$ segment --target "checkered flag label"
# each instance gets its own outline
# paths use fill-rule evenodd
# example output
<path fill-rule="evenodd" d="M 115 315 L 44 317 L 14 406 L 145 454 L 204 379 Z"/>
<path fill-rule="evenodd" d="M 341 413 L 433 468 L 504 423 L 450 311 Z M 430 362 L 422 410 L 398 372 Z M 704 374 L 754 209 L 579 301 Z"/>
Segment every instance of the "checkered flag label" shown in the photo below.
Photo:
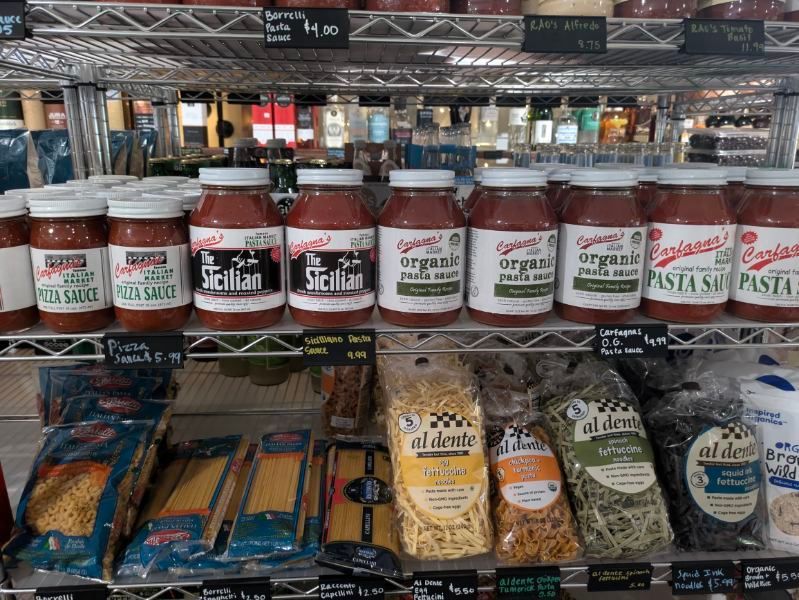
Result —
<path fill-rule="evenodd" d="M 751 432 L 748 427 L 739 422 L 734 422 L 720 428 L 721 432 L 721 440 L 745 440 L 751 437 Z"/>
<path fill-rule="evenodd" d="M 624 413 L 635 412 L 632 406 L 626 402 L 614 399 L 600 399 L 593 402 L 598 413 L 613 413 L 622 412 Z"/>
<path fill-rule="evenodd" d="M 429 418 L 429 423 L 430 429 L 460 428 L 469 426 L 470 424 L 467 420 L 457 413 L 441 412 L 443 413 L 430 413 Z"/>

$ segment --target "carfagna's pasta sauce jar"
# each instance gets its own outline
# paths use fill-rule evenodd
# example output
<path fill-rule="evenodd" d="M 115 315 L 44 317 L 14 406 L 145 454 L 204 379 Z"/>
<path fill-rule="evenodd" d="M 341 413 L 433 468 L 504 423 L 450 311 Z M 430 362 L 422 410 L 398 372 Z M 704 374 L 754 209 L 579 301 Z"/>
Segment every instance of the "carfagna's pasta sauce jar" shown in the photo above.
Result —
<path fill-rule="evenodd" d="M 25 330 L 38 323 L 39 319 L 30 258 L 30 230 L 27 219 L 26 200 L 24 196 L 0 197 L 0 277 L 0 333 L 12 333 Z"/>

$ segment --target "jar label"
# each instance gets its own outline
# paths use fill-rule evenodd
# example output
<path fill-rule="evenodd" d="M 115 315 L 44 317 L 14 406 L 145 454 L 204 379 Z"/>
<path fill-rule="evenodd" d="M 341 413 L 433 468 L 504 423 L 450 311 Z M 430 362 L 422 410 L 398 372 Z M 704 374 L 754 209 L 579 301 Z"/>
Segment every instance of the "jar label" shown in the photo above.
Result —
<path fill-rule="evenodd" d="M 684 225 L 660 223 L 650 223 L 647 244 L 647 258 L 644 282 L 643 296 L 652 300 L 671 303 L 707 305 L 725 303 L 728 298 L 736 225 Z"/>
<path fill-rule="evenodd" d="M 192 293 L 189 258 L 189 244 L 160 247 L 134 247 L 109 245 L 113 287 L 113 302 L 116 307 L 134 310 L 155 310 L 176 308 L 192 303 Z"/>
<path fill-rule="evenodd" d="M 640 302 L 646 227 L 593 227 L 561 223 L 560 228 L 555 299 L 560 303 L 587 309 L 600 310 L 625 310 L 638 308 Z"/>
<path fill-rule="evenodd" d="M 466 228 L 440 229 L 404 229 L 379 226 L 378 230 L 379 264 L 379 305 L 391 310 L 415 313 L 435 313 L 461 309 L 463 302 L 464 259 L 466 242 Z"/>
<path fill-rule="evenodd" d="M 799 308 L 799 230 L 792 228 L 776 228 L 739 225 L 737 230 L 730 291 L 730 299 L 750 304 L 786 308 Z"/>
<path fill-rule="evenodd" d="M 761 482 L 758 443 L 751 429 L 739 421 L 733 421 L 721 427 L 708 428 L 694 440 L 685 458 L 685 477 L 692 500 L 706 513 L 723 522 L 736 523 L 750 516 L 756 508 Z"/>
<path fill-rule="evenodd" d="M 467 305 L 474 309 L 495 314 L 512 315 L 532 315 L 548 312 L 553 306 L 557 239 L 557 230 L 532 232 L 487 230 L 470 227 L 468 231 L 468 244 Z"/>
<path fill-rule="evenodd" d="M 190 231 L 195 307 L 202 309 L 222 313 L 262 311 L 285 305 L 284 270 L 282 257 L 283 251 L 283 226 L 245 229 L 210 228 L 190 226 Z"/>
<path fill-rule="evenodd" d="M 0 295 L 0 312 L 8 312 L 28 308 L 37 304 L 31 260 L 30 246 L 28 244 L 0 249 Z"/>
<path fill-rule="evenodd" d="M 346 230 L 314 230 L 286 227 L 286 244 L 289 262 L 288 301 L 290 306 L 304 310 L 327 312 L 339 312 L 373 307 L 375 302 L 375 269 L 376 257 L 374 228 Z"/>
<path fill-rule="evenodd" d="M 55 250 L 31 248 L 31 256 L 38 308 L 43 311 L 57 313 L 77 313 L 101 310 L 112 306 L 111 280 L 109 267 L 107 247 L 89 249 L 67 250 Z"/>

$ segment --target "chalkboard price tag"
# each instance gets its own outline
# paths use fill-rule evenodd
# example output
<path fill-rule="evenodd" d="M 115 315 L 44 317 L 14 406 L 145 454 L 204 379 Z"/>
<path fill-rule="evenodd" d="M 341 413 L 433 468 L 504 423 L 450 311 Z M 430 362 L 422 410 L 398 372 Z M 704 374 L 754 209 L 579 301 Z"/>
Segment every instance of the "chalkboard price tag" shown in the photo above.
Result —
<path fill-rule="evenodd" d="M 592 592 L 623 591 L 646 591 L 650 589 L 652 573 L 652 565 L 645 563 L 631 563 L 625 564 L 592 565 L 588 567 L 588 578 L 587 591 Z"/>
<path fill-rule="evenodd" d="M 376 361 L 376 338 L 374 329 L 321 330 L 303 330 L 303 361 L 305 366 L 335 366 L 374 365 Z"/>
<path fill-rule="evenodd" d="M 347 49 L 349 45 L 349 17 L 347 9 L 331 8 L 265 8 L 263 13 L 265 44 L 266 48 L 314 48 Z"/>
<path fill-rule="evenodd" d="M 182 368 L 184 359 L 184 342 L 182 334 L 173 332 L 153 333 L 141 333 L 116 332 L 105 334 L 102 339 L 105 357 L 105 365 L 120 368 Z"/>
<path fill-rule="evenodd" d="M 0 41 L 5 40 L 20 40 L 25 39 L 26 35 L 25 18 L 25 2 L 21 1 L 9 1 L 3 0 L 0 4 Z"/>
<path fill-rule="evenodd" d="M 744 592 L 762 592 L 776 590 L 799 588 L 799 558 L 778 559 L 741 560 L 741 574 Z"/>
<path fill-rule="evenodd" d="M 319 576 L 319 600 L 385 600 L 385 581 L 377 578 L 361 578 L 349 576 Z"/>
<path fill-rule="evenodd" d="M 203 581 L 199 600 L 271 600 L 270 578 L 266 577 L 254 577 L 252 578 L 240 578 L 222 579 Z"/>
<path fill-rule="evenodd" d="M 556 567 L 533 567 L 531 568 L 497 568 L 496 574 L 497 600 L 556 600 L 560 595 L 560 569 Z"/>
<path fill-rule="evenodd" d="M 108 596 L 108 588 L 104 585 L 78 585 L 79 586 L 44 587 L 36 589 L 34 596 L 34 600 L 106 600 Z"/>
<path fill-rule="evenodd" d="M 685 54 L 708 55 L 727 55 L 757 57 L 765 55 L 765 26 L 763 21 L 748 20 L 684 19 L 685 40 L 684 49 Z"/>
<path fill-rule="evenodd" d="M 660 357 L 665 358 L 668 354 L 669 346 L 668 326 L 664 324 L 653 324 L 651 325 L 633 325 L 627 326 L 597 325 L 595 329 L 595 350 L 602 358 L 656 358 Z"/>
<path fill-rule="evenodd" d="M 413 574 L 413 600 L 477 600 L 478 579 L 476 570 L 465 571 L 421 572 Z"/>
<path fill-rule="evenodd" d="M 529 15 L 524 17 L 524 38 L 521 51 L 532 53 L 566 53 L 599 54 L 607 53 L 607 18 L 601 17 L 541 16 Z"/>
<path fill-rule="evenodd" d="M 736 592 L 737 576 L 736 567 L 732 561 L 710 561 L 706 562 L 678 562 L 672 564 L 672 595 L 715 594 L 724 594 Z"/>

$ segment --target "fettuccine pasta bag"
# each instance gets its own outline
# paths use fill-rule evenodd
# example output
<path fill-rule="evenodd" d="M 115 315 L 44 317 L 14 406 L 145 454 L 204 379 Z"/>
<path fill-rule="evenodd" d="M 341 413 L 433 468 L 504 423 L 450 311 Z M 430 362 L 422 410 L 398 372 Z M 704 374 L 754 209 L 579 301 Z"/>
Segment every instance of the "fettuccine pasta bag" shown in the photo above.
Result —
<path fill-rule="evenodd" d="M 432 362 L 422 356 L 412 362 L 406 358 L 397 361 L 381 360 L 381 376 L 386 404 L 388 437 L 393 468 L 395 504 L 398 515 L 400 541 L 404 551 L 418 559 L 451 559 L 481 554 L 491 550 L 493 537 L 488 502 L 489 483 L 486 465 L 483 417 L 472 375 L 468 369 Z"/>

